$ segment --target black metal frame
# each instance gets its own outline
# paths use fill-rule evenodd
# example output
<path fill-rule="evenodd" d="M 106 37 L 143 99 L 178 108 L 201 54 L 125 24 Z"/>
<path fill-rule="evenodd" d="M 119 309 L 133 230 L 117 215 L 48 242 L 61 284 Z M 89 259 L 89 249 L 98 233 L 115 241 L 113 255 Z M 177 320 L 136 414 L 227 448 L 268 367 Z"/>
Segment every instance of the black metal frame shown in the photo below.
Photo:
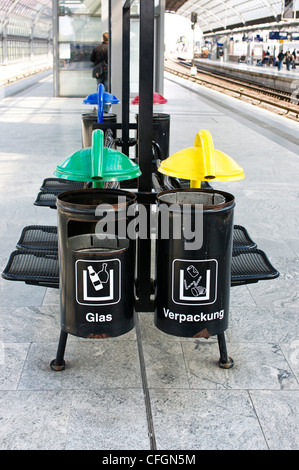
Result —
<path fill-rule="evenodd" d="M 138 162 L 142 173 L 138 180 L 138 186 L 139 200 L 146 206 L 148 219 L 147 221 L 148 235 L 146 239 L 138 239 L 137 250 L 137 268 L 138 290 L 138 300 L 135 305 L 137 311 L 154 311 L 154 303 L 150 298 L 153 293 L 153 283 L 151 280 L 151 250 L 150 225 L 149 221 L 150 217 L 151 203 L 154 203 L 152 192 L 152 137 L 153 115 L 153 81 L 154 47 L 154 0 L 144 0 L 140 2 L 140 35 L 139 78 L 139 106 L 138 129 Z"/>
<path fill-rule="evenodd" d="M 122 152 L 129 156 L 129 110 L 130 88 L 130 2 L 127 1 L 123 7 L 123 16 L 122 45 L 122 145 Z"/>
<path fill-rule="evenodd" d="M 148 235 L 146 239 L 138 239 L 137 248 L 137 298 L 135 304 L 136 312 L 147 312 L 154 311 L 154 301 L 150 299 L 154 291 L 151 276 L 151 253 L 152 247 L 150 235 L 150 216 L 151 204 L 156 203 L 156 193 L 152 191 L 152 137 L 153 115 L 153 75 L 154 53 L 154 0 L 140 0 L 140 27 L 139 84 L 139 107 L 138 130 L 138 163 L 142 173 L 138 180 L 137 202 L 142 203 L 147 208 L 148 224 Z M 129 131 L 132 127 L 129 122 L 129 100 L 130 92 L 129 76 L 130 25 L 130 0 L 126 0 L 123 5 L 123 58 L 122 69 L 123 73 L 122 82 L 123 93 L 122 100 L 122 137 L 121 144 L 123 152 L 128 155 L 129 147 Z M 51 363 L 52 370 L 59 371 L 65 369 L 64 354 L 68 334 L 62 330 L 56 357 Z M 224 333 L 218 336 L 218 342 L 220 354 L 219 367 L 224 368 L 233 368 L 233 361 L 227 354 L 225 338 Z M 109 127 L 114 128 L 115 124 L 111 123 Z"/>
<path fill-rule="evenodd" d="M 139 112 L 138 123 L 129 123 L 130 97 L 130 12 L 131 0 L 126 0 L 123 5 L 122 56 L 122 123 L 100 123 L 92 125 L 94 129 L 100 128 L 104 131 L 109 128 L 113 130 L 120 129 L 122 133 L 121 139 L 116 139 L 117 145 L 122 147 L 122 152 L 128 156 L 130 146 L 136 144 L 135 139 L 130 139 L 129 134 L 130 129 L 138 130 L 138 162 L 142 175 L 138 178 L 137 201 L 146 207 L 148 216 L 148 236 L 150 232 L 150 224 L 149 224 L 151 204 L 155 204 L 155 194 L 152 190 L 152 140 L 153 118 L 153 91 L 154 37 L 154 0 L 140 0 L 140 37 L 139 70 Z M 153 291 L 153 281 L 151 277 L 151 239 L 149 235 L 145 241 L 138 239 L 137 248 L 137 290 L 136 311 L 154 311 L 154 302 L 151 298 Z"/>

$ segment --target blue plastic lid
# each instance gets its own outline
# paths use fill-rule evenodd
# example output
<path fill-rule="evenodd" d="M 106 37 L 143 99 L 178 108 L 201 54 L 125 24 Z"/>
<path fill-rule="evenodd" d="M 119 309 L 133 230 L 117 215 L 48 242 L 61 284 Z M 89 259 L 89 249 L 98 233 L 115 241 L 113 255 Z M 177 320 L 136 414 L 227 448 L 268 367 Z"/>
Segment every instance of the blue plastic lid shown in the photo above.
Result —
<path fill-rule="evenodd" d="M 104 86 L 103 84 L 99 84 L 98 88 L 98 92 L 88 95 L 83 101 L 84 104 L 87 104 L 98 105 L 98 123 L 103 123 L 103 112 L 104 104 L 118 104 L 119 102 L 118 98 L 114 95 L 110 93 L 104 91 Z"/>

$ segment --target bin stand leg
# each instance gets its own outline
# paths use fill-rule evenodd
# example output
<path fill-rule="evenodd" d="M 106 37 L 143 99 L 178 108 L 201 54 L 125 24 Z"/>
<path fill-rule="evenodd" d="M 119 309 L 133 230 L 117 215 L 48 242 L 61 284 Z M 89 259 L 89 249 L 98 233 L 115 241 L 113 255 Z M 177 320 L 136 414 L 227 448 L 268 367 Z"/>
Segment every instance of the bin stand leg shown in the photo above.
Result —
<path fill-rule="evenodd" d="M 65 365 L 64 356 L 65 350 L 68 334 L 63 330 L 61 330 L 59 342 L 56 357 L 51 363 L 50 366 L 53 371 L 61 371 L 65 369 Z"/>
<path fill-rule="evenodd" d="M 229 369 L 233 367 L 234 363 L 232 359 L 227 354 L 226 342 L 225 338 L 224 333 L 222 333 L 217 336 L 220 354 L 219 365 L 220 368 Z"/>

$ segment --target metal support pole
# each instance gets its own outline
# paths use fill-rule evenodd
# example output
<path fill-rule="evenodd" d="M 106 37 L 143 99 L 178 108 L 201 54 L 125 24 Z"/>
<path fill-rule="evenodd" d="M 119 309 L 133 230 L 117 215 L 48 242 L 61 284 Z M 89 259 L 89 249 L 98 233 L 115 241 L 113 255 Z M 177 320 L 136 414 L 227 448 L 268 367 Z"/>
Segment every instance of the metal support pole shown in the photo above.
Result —
<path fill-rule="evenodd" d="M 122 36 L 122 152 L 128 156 L 129 156 L 129 110 L 130 88 L 130 5 L 128 1 L 123 8 L 123 18 L 122 25 L 123 29 Z"/>
<path fill-rule="evenodd" d="M 140 0 L 140 33 L 139 66 L 139 108 L 138 131 L 138 148 L 139 164 L 142 174 L 139 178 L 139 191 L 151 191 L 152 187 L 152 143 L 153 111 L 153 82 L 154 30 L 154 0 Z"/>
<path fill-rule="evenodd" d="M 153 113 L 153 80 L 154 74 L 153 70 L 154 56 L 154 0 L 140 0 L 140 35 L 139 58 L 139 107 L 138 130 L 138 162 L 142 173 L 138 180 L 138 188 L 139 194 L 151 193 L 152 189 L 152 157 Z M 138 293 L 139 300 L 136 304 L 137 311 L 147 311 L 152 310 L 150 297 L 152 293 L 151 272 L 151 248 L 150 227 L 148 223 L 148 228 L 147 239 L 138 239 L 137 254 L 137 271 Z M 151 208 L 151 205 L 146 205 L 148 213 L 148 222 Z"/>
<path fill-rule="evenodd" d="M 55 97 L 59 96 L 60 91 L 59 82 L 60 77 L 59 74 L 59 53 L 58 46 L 59 48 L 58 41 L 59 29 L 58 6 L 58 0 L 53 0 L 53 73 L 53 93 Z"/>
<path fill-rule="evenodd" d="M 222 333 L 217 336 L 220 354 L 219 365 L 220 368 L 229 369 L 233 367 L 234 363 L 232 359 L 227 354 L 226 342 L 225 338 L 224 333 Z"/>
<path fill-rule="evenodd" d="M 112 38 L 111 31 L 112 31 L 111 24 L 111 0 L 109 0 L 108 3 L 108 32 L 109 36 L 108 51 L 108 89 L 107 91 L 111 93 L 111 36 Z"/>
<path fill-rule="evenodd" d="M 147 239 L 138 239 L 137 252 L 137 295 L 138 299 L 135 304 L 136 311 L 141 312 L 147 312 L 154 311 L 154 301 L 150 298 L 154 291 L 153 283 L 151 279 L 151 254 L 152 246 L 151 248 L 150 227 L 150 218 L 151 204 L 143 204 L 147 211 Z"/>
<path fill-rule="evenodd" d="M 50 366 L 53 371 L 61 371 L 65 369 L 65 365 L 64 356 L 65 350 L 68 334 L 63 330 L 61 330 L 59 342 L 56 357 L 56 359 L 51 362 Z"/>

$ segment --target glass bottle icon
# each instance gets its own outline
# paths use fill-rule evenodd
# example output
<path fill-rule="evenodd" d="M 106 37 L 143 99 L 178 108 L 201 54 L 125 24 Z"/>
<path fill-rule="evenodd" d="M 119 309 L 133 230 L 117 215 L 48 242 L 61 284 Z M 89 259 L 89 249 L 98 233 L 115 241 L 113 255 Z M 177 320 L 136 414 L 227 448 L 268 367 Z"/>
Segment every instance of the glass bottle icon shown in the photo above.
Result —
<path fill-rule="evenodd" d="M 95 290 L 97 291 L 103 289 L 103 286 L 101 281 L 98 275 L 94 270 L 92 266 L 88 266 L 87 269 L 88 269 L 89 277 L 92 283 Z"/>
<path fill-rule="evenodd" d="M 106 284 L 108 282 L 109 278 L 109 273 L 107 271 L 107 263 L 103 263 L 102 268 L 98 273 L 98 277 L 99 277 L 101 283 Z"/>

